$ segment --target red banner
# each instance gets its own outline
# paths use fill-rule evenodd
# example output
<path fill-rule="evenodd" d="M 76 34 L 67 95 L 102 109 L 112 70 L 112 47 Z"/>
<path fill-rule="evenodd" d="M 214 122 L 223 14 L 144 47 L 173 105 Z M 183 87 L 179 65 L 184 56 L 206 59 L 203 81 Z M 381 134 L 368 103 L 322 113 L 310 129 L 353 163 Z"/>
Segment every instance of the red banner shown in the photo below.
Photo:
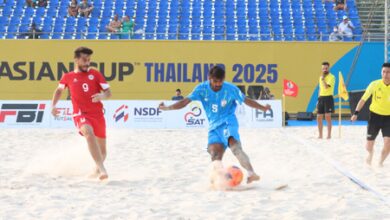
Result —
<path fill-rule="evenodd" d="M 296 97 L 298 94 L 298 86 L 292 81 L 284 79 L 283 85 L 284 83 L 283 89 L 284 87 L 283 92 L 283 94 L 286 96 L 291 96 Z"/>

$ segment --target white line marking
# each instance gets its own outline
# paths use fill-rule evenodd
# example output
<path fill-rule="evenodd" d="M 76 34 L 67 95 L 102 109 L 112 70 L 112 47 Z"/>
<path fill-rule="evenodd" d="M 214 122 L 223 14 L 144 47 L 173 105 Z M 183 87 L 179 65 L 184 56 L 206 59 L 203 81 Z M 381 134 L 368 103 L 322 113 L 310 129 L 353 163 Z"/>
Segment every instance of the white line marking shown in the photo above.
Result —
<path fill-rule="evenodd" d="M 335 169 L 343 175 L 350 179 L 352 182 L 356 184 L 363 189 L 369 191 L 381 200 L 388 206 L 390 206 L 390 199 L 387 198 L 383 195 L 358 178 L 356 176 L 346 169 L 342 167 L 340 163 L 332 159 L 319 150 L 309 145 L 305 141 L 300 138 L 287 134 L 289 136 L 299 142 L 303 145 L 310 151 L 314 153 L 318 156 L 322 158 L 327 162 L 332 165 Z"/>

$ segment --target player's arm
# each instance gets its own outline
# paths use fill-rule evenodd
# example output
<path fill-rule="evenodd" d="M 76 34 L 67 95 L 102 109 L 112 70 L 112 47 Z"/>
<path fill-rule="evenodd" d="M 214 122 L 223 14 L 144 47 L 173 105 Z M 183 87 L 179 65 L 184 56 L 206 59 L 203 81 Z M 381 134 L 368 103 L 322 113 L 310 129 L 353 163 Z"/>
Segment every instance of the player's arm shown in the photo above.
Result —
<path fill-rule="evenodd" d="M 106 100 L 112 97 L 112 93 L 110 89 L 110 87 L 103 75 L 99 72 L 96 72 L 95 74 L 98 85 L 99 83 L 100 88 L 100 92 L 95 94 L 91 96 L 92 100 L 93 103 L 99 102 L 103 100 Z"/>
<path fill-rule="evenodd" d="M 355 111 L 351 117 L 351 121 L 356 121 L 359 113 L 365 104 L 368 99 L 369 99 L 372 94 L 373 89 L 374 85 L 375 84 L 371 83 L 370 84 L 367 88 L 365 92 L 358 103 L 356 108 Z"/>
<path fill-rule="evenodd" d="M 271 107 L 269 104 L 268 104 L 264 106 L 260 104 L 256 101 L 252 99 L 245 97 L 244 103 L 250 107 L 264 111 L 264 112 L 272 108 Z"/>
<path fill-rule="evenodd" d="M 58 111 L 56 107 L 56 106 L 58 102 L 61 97 L 64 90 L 64 88 L 60 86 L 58 87 L 57 87 L 53 94 L 51 108 L 52 106 L 51 112 L 53 116 L 57 116 L 58 115 Z"/>
<path fill-rule="evenodd" d="M 351 118 L 351 121 L 356 121 L 358 116 L 358 114 L 365 104 L 366 102 L 366 101 L 362 99 L 359 101 L 354 113 Z"/>
<path fill-rule="evenodd" d="M 324 76 L 321 77 L 321 82 L 323 85 L 325 89 L 327 89 L 331 87 L 330 83 L 329 85 L 328 82 L 327 83 Z"/>
<path fill-rule="evenodd" d="M 325 89 L 331 88 L 329 87 L 331 86 L 327 84 L 324 78 L 322 78 L 321 82 L 323 85 Z"/>
<path fill-rule="evenodd" d="M 93 95 L 92 96 L 92 102 L 96 103 L 97 102 L 101 101 L 102 100 L 106 100 L 112 97 L 112 93 L 110 89 L 111 88 L 108 88 L 104 90 L 100 93 L 97 93 Z"/>
<path fill-rule="evenodd" d="M 166 106 L 163 101 L 161 104 L 160 102 L 159 109 L 166 111 L 169 110 L 176 110 L 181 109 L 187 106 L 192 100 L 188 98 L 185 98 L 169 106 Z"/>

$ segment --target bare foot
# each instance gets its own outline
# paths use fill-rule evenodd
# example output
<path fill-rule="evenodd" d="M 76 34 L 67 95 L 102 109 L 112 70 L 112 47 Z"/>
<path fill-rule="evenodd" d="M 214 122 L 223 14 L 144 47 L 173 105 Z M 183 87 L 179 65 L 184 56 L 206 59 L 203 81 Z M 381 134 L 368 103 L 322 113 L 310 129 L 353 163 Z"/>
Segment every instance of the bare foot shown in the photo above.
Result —
<path fill-rule="evenodd" d="M 98 168 L 95 168 L 92 173 L 88 175 L 88 179 L 89 178 L 93 179 L 99 177 L 100 172 L 99 172 Z"/>
<path fill-rule="evenodd" d="M 322 139 L 323 138 L 320 134 L 320 136 L 318 136 L 318 139 Z"/>
<path fill-rule="evenodd" d="M 384 167 L 383 162 L 381 162 L 377 165 L 381 168 L 383 168 Z"/>
<path fill-rule="evenodd" d="M 103 166 L 99 168 L 99 174 L 100 172 L 99 179 L 102 180 L 109 178 L 108 177 L 108 175 L 106 169 L 105 170 L 104 166 Z"/>
<path fill-rule="evenodd" d="M 102 180 L 108 179 L 108 174 L 106 173 L 100 173 L 99 179 Z"/>
<path fill-rule="evenodd" d="M 328 136 L 327 138 L 328 140 L 331 139 L 331 136 Z"/>
<path fill-rule="evenodd" d="M 256 175 L 258 174 L 254 174 L 250 176 L 247 178 L 247 184 L 249 184 L 253 182 L 254 181 L 259 181 L 260 180 L 260 176 Z"/>

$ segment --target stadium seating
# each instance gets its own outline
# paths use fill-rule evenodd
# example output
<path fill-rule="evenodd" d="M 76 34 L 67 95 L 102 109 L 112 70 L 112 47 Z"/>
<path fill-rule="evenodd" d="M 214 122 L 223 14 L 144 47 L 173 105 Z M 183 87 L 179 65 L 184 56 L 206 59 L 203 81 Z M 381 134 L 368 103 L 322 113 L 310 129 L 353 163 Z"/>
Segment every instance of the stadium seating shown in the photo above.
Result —
<path fill-rule="evenodd" d="M 27 32 L 33 21 L 44 33 L 40 38 L 49 39 L 119 39 L 118 35 L 106 33 L 106 27 L 114 15 L 135 17 L 135 23 L 133 39 L 158 40 L 228 40 L 251 41 L 328 41 L 330 32 L 342 19 L 343 15 L 349 16 L 356 28 L 354 32 L 356 38 L 347 40 L 361 40 L 362 29 L 358 13 L 354 0 L 347 0 L 349 11 L 333 11 L 333 3 L 321 0 L 176 0 L 123 0 L 119 1 L 89 0 L 95 7 L 89 18 L 79 17 L 68 17 L 67 10 L 70 1 L 50 0 L 46 8 L 36 8 L 26 7 L 25 0 L 8 0 L 0 4 L 0 38 L 5 39 L 26 38 L 20 33 Z"/>

